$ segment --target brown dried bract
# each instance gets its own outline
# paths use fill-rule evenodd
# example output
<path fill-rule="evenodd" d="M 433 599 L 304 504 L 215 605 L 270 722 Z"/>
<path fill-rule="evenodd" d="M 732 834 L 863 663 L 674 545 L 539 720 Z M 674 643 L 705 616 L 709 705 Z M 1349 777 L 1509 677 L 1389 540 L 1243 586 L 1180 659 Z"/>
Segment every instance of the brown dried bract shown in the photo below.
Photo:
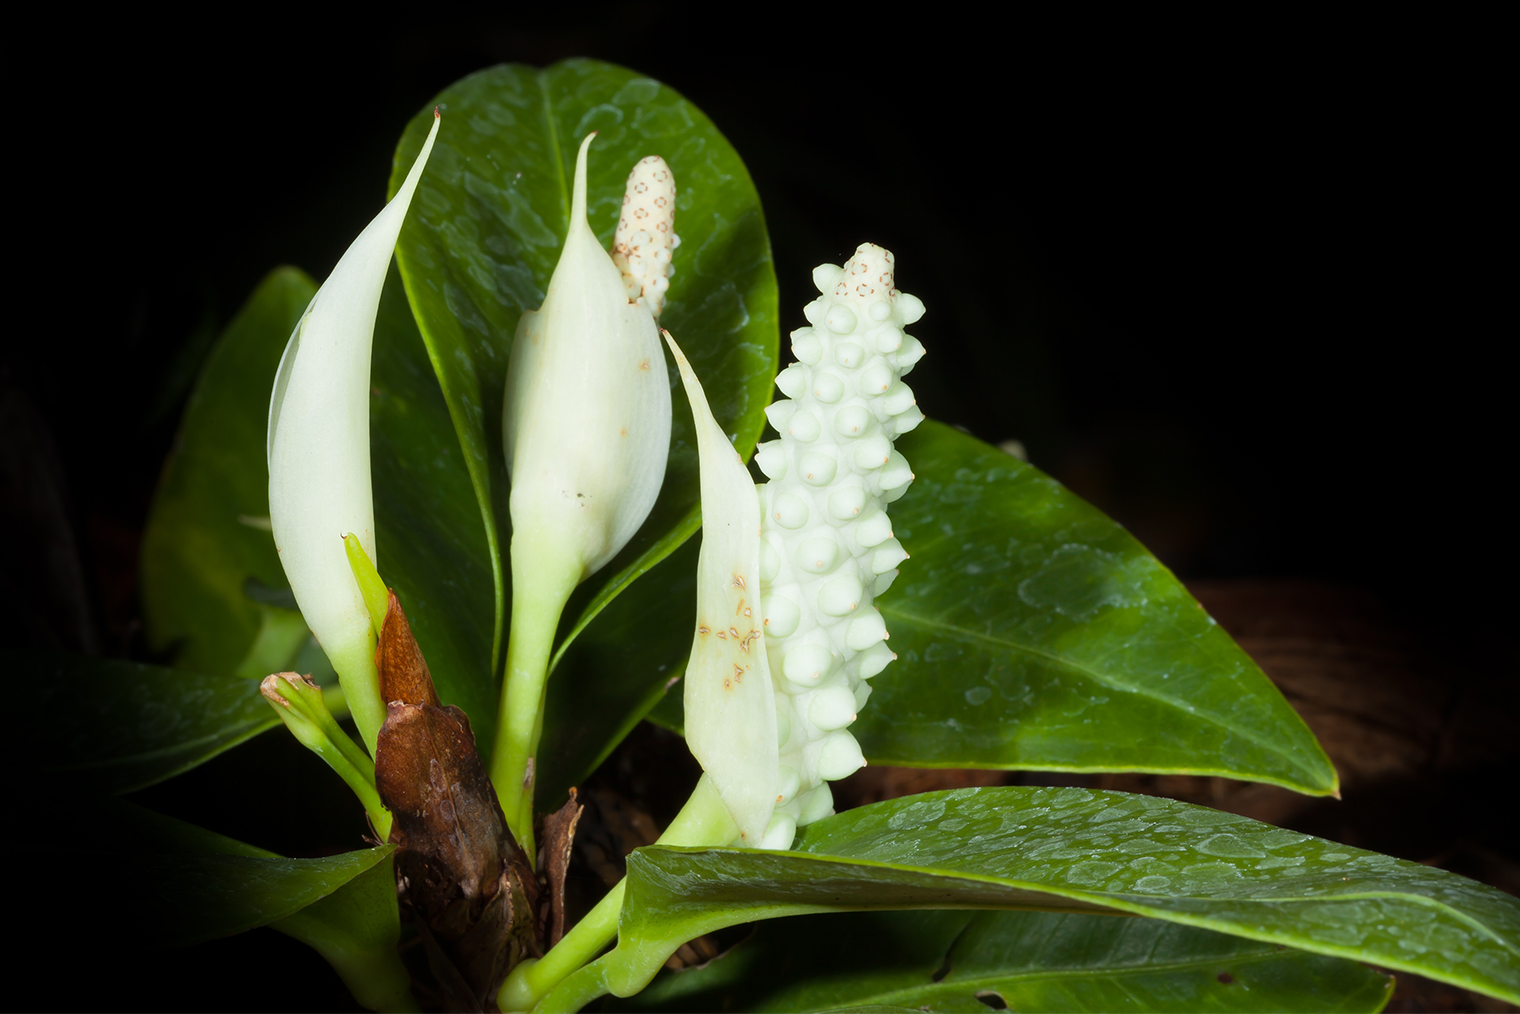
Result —
<path fill-rule="evenodd" d="M 425 704 L 437 707 L 440 703 L 428 667 L 394 591 L 389 590 L 388 607 L 375 655 L 375 660 L 380 682 L 381 699 L 386 702 L 399 701 L 410 704 Z"/>
<path fill-rule="evenodd" d="M 540 860 L 546 879 L 549 903 L 541 912 L 540 936 L 551 947 L 559 942 L 565 931 L 565 882 L 571 858 L 574 835 L 584 807 L 577 802 L 577 790 L 571 787 L 569 799 L 560 810 L 543 818 L 540 853 Z"/>
<path fill-rule="evenodd" d="M 395 863 L 403 901 L 417 917 L 445 1010 L 486 1010 L 508 971 L 525 956 L 537 955 L 538 884 L 509 831 L 480 755 L 467 716 L 455 706 L 440 707 L 429 672 L 393 593 L 376 658 L 388 713 L 377 740 L 376 773 L 378 793 L 395 818 L 390 840 L 399 846 Z"/>

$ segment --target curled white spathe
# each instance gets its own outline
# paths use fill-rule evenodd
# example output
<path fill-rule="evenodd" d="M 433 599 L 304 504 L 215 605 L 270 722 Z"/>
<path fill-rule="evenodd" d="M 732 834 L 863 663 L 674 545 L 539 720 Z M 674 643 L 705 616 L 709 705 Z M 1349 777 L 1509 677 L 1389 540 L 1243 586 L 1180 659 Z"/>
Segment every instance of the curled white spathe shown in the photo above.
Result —
<path fill-rule="evenodd" d="M 371 559 L 377 562 L 371 484 L 369 434 L 370 365 L 373 330 L 386 273 L 406 213 L 437 134 L 439 121 L 436 111 L 432 129 L 402 186 L 393 198 L 349 247 L 311 302 L 291 336 L 279 366 L 271 398 L 267 442 L 270 514 L 274 539 L 293 592 L 308 625 L 343 676 L 344 663 L 358 651 L 368 651 L 370 621 L 345 553 L 343 535 L 355 533 Z"/>
<path fill-rule="evenodd" d="M 749 472 L 709 409 L 701 384 L 673 340 L 667 335 L 691 404 L 698 444 L 703 525 L 697 576 L 697 611 L 692 648 L 684 679 L 685 738 L 742 834 L 739 843 L 754 847 L 786 848 L 791 842 L 791 834 L 768 834 L 781 783 L 776 710 L 760 609 L 760 505 Z"/>
<path fill-rule="evenodd" d="M 597 240 L 586 218 L 586 159 L 593 134 L 586 137 L 578 152 L 568 233 L 541 309 L 522 314 L 513 345 L 505 392 L 503 438 L 511 484 L 510 500 L 514 555 L 531 540 L 535 556 L 568 554 L 579 562 L 578 581 L 600 569 L 626 544 L 647 517 L 663 483 L 670 440 L 671 398 L 658 332 L 648 306 L 630 301 L 623 275 Z"/>

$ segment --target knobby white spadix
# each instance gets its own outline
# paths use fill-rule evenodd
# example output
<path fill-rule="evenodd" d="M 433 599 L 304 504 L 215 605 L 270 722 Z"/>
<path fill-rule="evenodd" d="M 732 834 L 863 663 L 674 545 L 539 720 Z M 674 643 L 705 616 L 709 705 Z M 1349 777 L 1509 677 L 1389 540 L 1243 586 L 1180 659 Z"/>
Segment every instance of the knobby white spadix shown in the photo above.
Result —
<path fill-rule="evenodd" d="M 767 418 L 781 436 L 757 447 L 756 461 L 770 481 L 759 488 L 763 514 L 761 569 L 764 628 L 773 671 L 779 717 L 782 784 L 774 818 L 778 838 L 787 819 L 801 827 L 832 812 L 832 796 L 827 782 L 848 776 L 865 763 L 860 746 L 848 729 L 871 693 L 869 681 L 894 659 L 883 617 L 873 603 L 892 583 L 908 554 L 894 535 L 886 507 L 905 493 L 914 475 L 892 442 L 924 420 L 910 388 L 901 379 L 924 354 L 923 345 L 902 330 L 924 315 L 923 303 L 895 286 L 895 257 L 886 249 L 866 242 L 844 265 L 819 265 L 812 276 L 821 295 L 804 309 L 810 325 L 791 333 L 795 361 L 775 379 L 785 397 L 766 408 Z"/>
<path fill-rule="evenodd" d="M 371 559 L 377 561 L 370 467 L 369 416 L 371 345 L 381 292 L 401 226 L 436 137 L 440 121 L 436 110 L 434 125 L 401 188 L 343 255 L 295 328 L 280 363 L 271 398 L 267 442 L 270 513 L 274 538 L 301 613 L 336 669 L 358 728 L 372 753 L 385 713 L 374 668 L 372 624 L 345 553 L 344 535 L 355 534 Z"/>
<path fill-rule="evenodd" d="M 741 843 L 761 847 L 777 801 L 780 775 L 776 708 L 762 625 L 760 599 L 760 502 L 746 467 L 710 411 L 703 388 L 675 342 L 668 336 L 691 406 L 697 432 L 703 524 L 697 576 L 696 630 L 684 680 L 685 737 L 739 828 Z M 789 846 L 794 825 L 787 825 L 787 841 L 774 847 Z"/>

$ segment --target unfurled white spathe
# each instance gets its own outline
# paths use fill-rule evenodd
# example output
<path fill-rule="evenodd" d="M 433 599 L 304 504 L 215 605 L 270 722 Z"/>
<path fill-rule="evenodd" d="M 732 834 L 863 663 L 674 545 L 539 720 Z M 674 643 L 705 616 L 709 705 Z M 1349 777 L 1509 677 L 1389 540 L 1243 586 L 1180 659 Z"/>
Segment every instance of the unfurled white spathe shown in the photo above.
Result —
<path fill-rule="evenodd" d="M 440 121 L 436 110 L 433 128 L 399 191 L 347 250 L 312 301 L 292 335 L 280 363 L 271 398 L 267 444 L 271 525 L 282 563 L 303 616 L 337 670 L 359 728 L 371 750 L 384 713 L 374 681 L 370 652 L 371 622 L 345 553 L 343 535 L 355 533 L 371 560 L 378 562 L 371 485 L 369 430 L 370 366 L 373 331 L 382 289 L 401 226 L 436 137 Z"/>
<path fill-rule="evenodd" d="M 663 484 L 671 429 L 670 391 L 655 320 L 644 300 L 631 300 L 623 274 L 598 242 L 586 218 L 586 159 L 594 133 L 583 140 L 577 158 L 568 235 L 541 309 L 522 314 L 513 346 L 505 393 L 503 434 L 511 485 L 510 501 L 514 553 L 531 540 L 535 558 L 573 554 L 579 563 L 578 581 L 599 569 L 624 546 L 645 520 Z"/>
<path fill-rule="evenodd" d="M 776 708 L 760 616 L 760 503 L 748 471 L 710 410 L 700 383 L 674 341 L 668 337 L 690 401 L 697 432 L 703 524 L 698 568 L 696 629 L 684 681 L 685 735 L 689 746 L 741 831 L 740 843 L 756 847 L 764 844 L 778 796 L 780 778 Z M 785 837 L 784 848 L 791 842 L 791 825 Z"/>

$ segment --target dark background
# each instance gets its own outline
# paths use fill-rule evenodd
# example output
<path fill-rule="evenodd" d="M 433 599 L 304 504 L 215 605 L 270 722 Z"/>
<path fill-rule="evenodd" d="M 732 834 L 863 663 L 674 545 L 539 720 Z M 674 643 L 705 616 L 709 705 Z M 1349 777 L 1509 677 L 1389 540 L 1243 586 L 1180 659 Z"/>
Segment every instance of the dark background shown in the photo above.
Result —
<path fill-rule="evenodd" d="M 765 206 L 780 281 L 783 329 L 800 326 L 813 264 L 841 261 L 864 239 L 896 252 L 899 283 L 929 307 L 916 332 L 930 352 L 911 379 L 924 411 L 993 443 L 1018 438 L 1036 463 L 1125 524 L 1185 580 L 1319 591 L 1371 605 L 1385 627 L 1413 640 L 1431 679 L 1449 688 L 1514 686 L 1508 473 L 1514 328 L 1497 315 L 1504 222 L 1499 186 L 1498 64 L 1485 25 L 1232 15 L 1233 19 L 1013 21 L 1003 24 L 814 11 L 796 20 L 748 7 L 740 30 L 657 3 L 631 8 L 439 13 L 377 25 L 236 21 L 222 28 L 130 21 L 71 28 L 13 64 L 11 149 L 12 309 L 0 368 L 9 458 L 44 470 L 60 492 L 52 508 L 8 488 L 4 633 L 12 644 L 140 654 L 135 555 L 151 493 L 195 372 L 215 336 L 270 267 L 291 262 L 321 279 L 383 202 L 393 146 L 407 120 L 453 80 L 498 61 L 545 64 L 579 54 L 621 63 L 666 81 L 706 111 L 747 161 Z M 1458 806 L 1512 793 L 1489 766 L 1472 769 L 1417 817 L 1437 826 Z M 50 548 L 61 530 L 74 540 L 80 609 L 52 602 L 66 566 Z M 1425 859 L 1441 844 L 1418 840 L 1395 852 Z"/>

